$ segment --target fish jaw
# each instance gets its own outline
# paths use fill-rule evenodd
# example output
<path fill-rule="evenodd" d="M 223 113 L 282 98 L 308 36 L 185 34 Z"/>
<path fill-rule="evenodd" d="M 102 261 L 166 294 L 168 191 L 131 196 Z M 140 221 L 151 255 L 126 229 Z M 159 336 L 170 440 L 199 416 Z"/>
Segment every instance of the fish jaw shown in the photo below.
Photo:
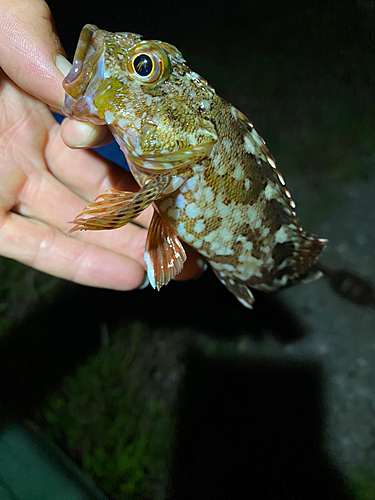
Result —
<path fill-rule="evenodd" d="M 89 121 L 98 124 L 104 124 L 105 120 L 99 116 L 98 109 L 93 105 L 93 100 L 100 84 L 103 80 L 104 73 L 103 64 L 105 45 L 103 40 L 104 36 L 104 32 L 93 25 L 86 25 L 81 32 L 79 40 L 74 57 L 72 66 L 68 74 L 63 81 L 63 87 L 66 93 L 65 99 L 61 109 L 64 115 L 75 118 L 82 121 Z"/>

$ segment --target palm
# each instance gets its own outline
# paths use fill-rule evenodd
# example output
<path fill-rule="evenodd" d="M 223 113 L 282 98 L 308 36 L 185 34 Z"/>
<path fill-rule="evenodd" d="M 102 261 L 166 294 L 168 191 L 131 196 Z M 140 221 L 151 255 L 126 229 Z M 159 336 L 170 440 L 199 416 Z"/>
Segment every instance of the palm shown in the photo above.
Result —
<path fill-rule="evenodd" d="M 136 186 L 130 175 L 89 151 L 83 150 L 72 150 L 65 145 L 60 136 L 60 126 L 56 123 L 47 106 L 22 91 L 1 72 L 0 77 L 0 246 L 2 254 L 52 274 L 86 284 L 124 289 L 137 287 L 144 277 L 143 253 L 146 235 L 145 230 L 133 224 L 116 231 L 80 233 L 77 237 L 69 237 L 66 233 L 71 226 L 67 223 L 99 194 L 108 189 L 134 190 Z M 147 225 L 151 213 L 144 213 L 139 222 Z"/>

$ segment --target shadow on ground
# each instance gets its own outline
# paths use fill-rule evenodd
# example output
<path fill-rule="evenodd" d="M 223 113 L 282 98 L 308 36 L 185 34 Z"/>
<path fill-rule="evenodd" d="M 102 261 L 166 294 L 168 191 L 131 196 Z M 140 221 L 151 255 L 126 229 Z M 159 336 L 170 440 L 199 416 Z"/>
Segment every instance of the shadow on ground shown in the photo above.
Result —
<path fill-rule="evenodd" d="M 111 331 L 120 322 L 142 321 L 151 327 L 187 328 L 218 338 L 232 338 L 241 333 L 259 341 L 265 333 L 273 335 L 282 342 L 289 342 L 302 337 L 305 333 L 294 316 L 285 308 L 277 297 L 258 294 L 255 309 L 251 311 L 243 307 L 218 281 L 210 271 L 198 282 L 172 283 L 159 293 L 149 287 L 145 290 L 123 293 L 68 284 L 58 293 L 52 304 L 41 304 L 0 341 L 0 389 L 8 404 L 14 409 L 23 413 L 40 404 L 66 374 L 70 373 L 89 355 L 96 351 L 100 345 L 103 324 L 108 325 Z"/>
<path fill-rule="evenodd" d="M 311 500 L 327 498 L 341 500 L 353 499 L 340 473 L 329 460 L 324 450 L 324 414 L 322 374 L 320 366 L 316 363 L 265 358 L 222 360 L 209 358 L 192 349 L 187 356 L 185 377 L 181 385 L 177 414 L 178 416 L 169 488 L 169 499 L 203 499 L 254 498 L 266 500 L 299 499 Z"/>

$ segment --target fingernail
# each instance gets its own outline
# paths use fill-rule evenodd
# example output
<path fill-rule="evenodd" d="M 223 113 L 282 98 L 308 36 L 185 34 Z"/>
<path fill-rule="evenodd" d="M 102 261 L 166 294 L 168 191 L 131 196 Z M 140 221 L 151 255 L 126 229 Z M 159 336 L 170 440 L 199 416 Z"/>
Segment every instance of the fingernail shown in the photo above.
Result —
<path fill-rule="evenodd" d="M 102 128 L 92 123 L 88 122 L 82 122 L 77 120 L 73 118 L 67 118 L 62 124 L 62 133 L 64 142 L 71 148 L 83 148 L 92 147 L 94 143 L 98 141 L 103 133 Z"/>
<path fill-rule="evenodd" d="M 71 66 L 71 64 L 62 54 L 59 53 L 55 54 L 55 64 L 64 77 L 69 73 Z"/>
<path fill-rule="evenodd" d="M 81 122 L 77 120 L 74 120 L 74 125 L 76 129 L 76 137 L 77 143 L 73 146 L 76 148 L 83 148 L 91 146 L 95 139 L 98 133 L 98 126 L 90 122 Z"/>
<path fill-rule="evenodd" d="M 146 272 L 143 280 L 141 284 L 138 288 L 139 290 L 143 290 L 145 288 L 149 285 L 149 280 Z"/>

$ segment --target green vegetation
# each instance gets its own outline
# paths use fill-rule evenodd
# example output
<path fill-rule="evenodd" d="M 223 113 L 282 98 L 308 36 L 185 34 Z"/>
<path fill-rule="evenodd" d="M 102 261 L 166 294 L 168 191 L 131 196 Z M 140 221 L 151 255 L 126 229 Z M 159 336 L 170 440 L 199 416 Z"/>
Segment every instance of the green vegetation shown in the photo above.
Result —
<path fill-rule="evenodd" d="M 57 290 L 61 287 L 63 280 L 58 279 L 37 271 L 29 267 L 14 261 L 0 257 L 0 337 L 6 334 L 13 325 L 23 318 L 28 311 L 39 301 L 43 300 L 47 301 L 52 300 Z"/>
<path fill-rule="evenodd" d="M 166 471 L 166 461 L 171 443 L 172 429 L 170 414 L 164 403 L 157 395 L 150 372 L 158 355 L 158 332 L 151 334 L 140 323 L 119 329 L 111 339 L 109 345 L 101 348 L 99 352 L 91 357 L 79 368 L 75 374 L 64 379 L 60 390 L 50 397 L 43 411 L 44 418 L 47 424 L 46 431 L 52 440 L 58 443 L 82 468 L 91 477 L 100 488 L 118 500 L 129 499 L 158 498 L 157 490 L 163 488 Z"/>
<path fill-rule="evenodd" d="M 371 464 L 365 461 L 358 467 L 349 473 L 349 477 L 351 484 L 352 490 L 356 500 L 373 500 L 375 497 L 375 473 L 374 469 Z"/>

